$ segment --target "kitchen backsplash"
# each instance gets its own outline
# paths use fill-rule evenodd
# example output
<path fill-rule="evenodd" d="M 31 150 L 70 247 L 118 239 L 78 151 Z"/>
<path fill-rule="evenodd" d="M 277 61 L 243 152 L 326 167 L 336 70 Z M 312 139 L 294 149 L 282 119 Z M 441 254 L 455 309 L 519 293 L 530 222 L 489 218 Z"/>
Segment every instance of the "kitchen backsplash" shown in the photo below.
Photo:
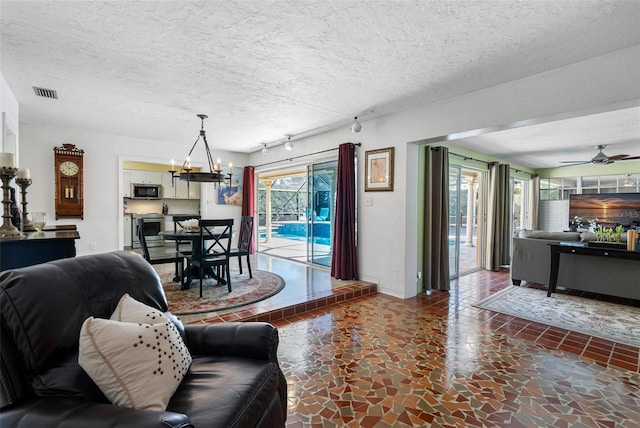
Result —
<path fill-rule="evenodd" d="M 200 210 L 200 200 L 141 200 L 125 199 L 125 213 L 135 214 L 154 213 L 162 213 L 163 209 L 163 204 L 166 204 L 168 211 L 168 215 L 174 214 L 199 214 Z"/>

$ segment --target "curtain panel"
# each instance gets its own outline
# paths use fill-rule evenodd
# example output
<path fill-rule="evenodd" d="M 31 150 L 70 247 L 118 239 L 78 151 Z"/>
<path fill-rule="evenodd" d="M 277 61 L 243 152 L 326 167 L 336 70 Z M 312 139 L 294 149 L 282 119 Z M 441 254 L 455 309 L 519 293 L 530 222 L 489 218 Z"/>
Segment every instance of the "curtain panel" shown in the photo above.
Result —
<path fill-rule="evenodd" d="M 256 220 L 255 204 L 255 168 L 252 166 L 245 166 L 243 170 L 242 207 L 242 216 L 250 216 L 254 217 L 254 229 L 259 222 Z M 256 246 L 255 243 L 257 235 L 254 230 L 253 237 L 249 251 L 253 255 Z"/>
<path fill-rule="evenodd" d="M 538 175 L 534 175 L 530 182 L 530 193 L 529 202 L 530 212 L 529 218 L 528 229 L 533 230 L 537 230 L 539 227 L 539 215 L 540 193 L 540 178 Z"/>
<path fill-rule="evenodd" d="M 331 275 L 337 279 L 348 280 L 357 280 L 358 276 L 356 236 L 356 188 L 355 165 L 355 146 L 352 142 L 339 145 L 336 199 L 336 207 L 331 270 Z"/>
<path fill-rule="evenodd" d="M 511 195 L 510 188 L 510 166 L 507 164 L 500 164 L 494 162 L 489 164 L 489 194 L 487 222 L 487 269 L 494 271 L 498 271 L 501 267 L 510 264 L 510 241 L 511 243 L 510 230 Z"/>
<path fill-rule="evenodd" d="M 424 187 L 425 191 L 424 205 L 423 268 L 424 272 L 423 291 L 430 289 L 448 291 L 450 287 L 449 254 L 448 232 L 449 226 L 449 158 L 448 149 L 444 147 L 427 147 L 426 152 L 425 175 Z"/>

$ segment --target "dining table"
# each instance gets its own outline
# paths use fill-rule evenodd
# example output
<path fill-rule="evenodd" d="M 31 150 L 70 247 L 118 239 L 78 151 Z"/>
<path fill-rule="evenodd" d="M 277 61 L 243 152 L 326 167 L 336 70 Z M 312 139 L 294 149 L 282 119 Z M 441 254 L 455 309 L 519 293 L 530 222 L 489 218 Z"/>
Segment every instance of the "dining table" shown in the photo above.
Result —
<path fill-rule="evenodd" d="M 199 229 L 193 231 L 189 230 L 167 231 L 158 233 L 164 240 L 181 241 L 191 241 L 191 256 L 188 260 L 185 270 L 182 274 L 181 290 L 189 289 L 192 280 L 199 277 L 199 269 L 195 267 L 191 264 L 191 259 L 197 259 L 202 257 L 203 246 Z M 209 277 L 217 280 L 218 284 L 226 285 L 226 281 L 223 276 L 218 276 L 213 268 L 209 268 L 204 273 L 204 277 Z M 231 239 L 235 235 L 235 231 L 230 234 L 224 235 L 220 234 L 214 235 L 217 237 L 227 238 Z M 180 279 L 176 276 L 173 281 L 177 281 Z"/>

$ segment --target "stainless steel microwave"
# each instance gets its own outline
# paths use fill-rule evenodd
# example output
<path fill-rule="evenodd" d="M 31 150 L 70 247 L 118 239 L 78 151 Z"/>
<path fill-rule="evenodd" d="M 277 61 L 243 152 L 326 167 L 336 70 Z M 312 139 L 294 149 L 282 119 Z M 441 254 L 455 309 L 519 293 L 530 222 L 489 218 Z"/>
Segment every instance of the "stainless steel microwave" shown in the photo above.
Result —
<path fill-rule="evenodd" d="M 162 185 L 157 184 L 131 183 L 131 199 L 160 199 L 162 196 Z"/>

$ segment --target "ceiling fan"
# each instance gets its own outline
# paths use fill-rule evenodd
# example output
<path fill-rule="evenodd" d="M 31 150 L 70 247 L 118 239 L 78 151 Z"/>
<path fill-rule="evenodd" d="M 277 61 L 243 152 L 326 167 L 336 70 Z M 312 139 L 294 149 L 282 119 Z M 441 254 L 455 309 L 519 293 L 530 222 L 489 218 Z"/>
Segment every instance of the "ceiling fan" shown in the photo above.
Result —
<path fill-rule="evenodd" d="M 605 145 L 598 145 L 594 147 L 599 151 L 591 160 L 585 161 L 566 161 L 560 162 L 572 165 L 576 165 L 592 163 L 595 164 L 609 164 L 615 162 L 615 161 L 632 160 L 640 159 L 640 156 L 631 156 L 620 154 L 612 156 L 608 156 L 603 153 L 603 149 L 607 146 Z"/>

